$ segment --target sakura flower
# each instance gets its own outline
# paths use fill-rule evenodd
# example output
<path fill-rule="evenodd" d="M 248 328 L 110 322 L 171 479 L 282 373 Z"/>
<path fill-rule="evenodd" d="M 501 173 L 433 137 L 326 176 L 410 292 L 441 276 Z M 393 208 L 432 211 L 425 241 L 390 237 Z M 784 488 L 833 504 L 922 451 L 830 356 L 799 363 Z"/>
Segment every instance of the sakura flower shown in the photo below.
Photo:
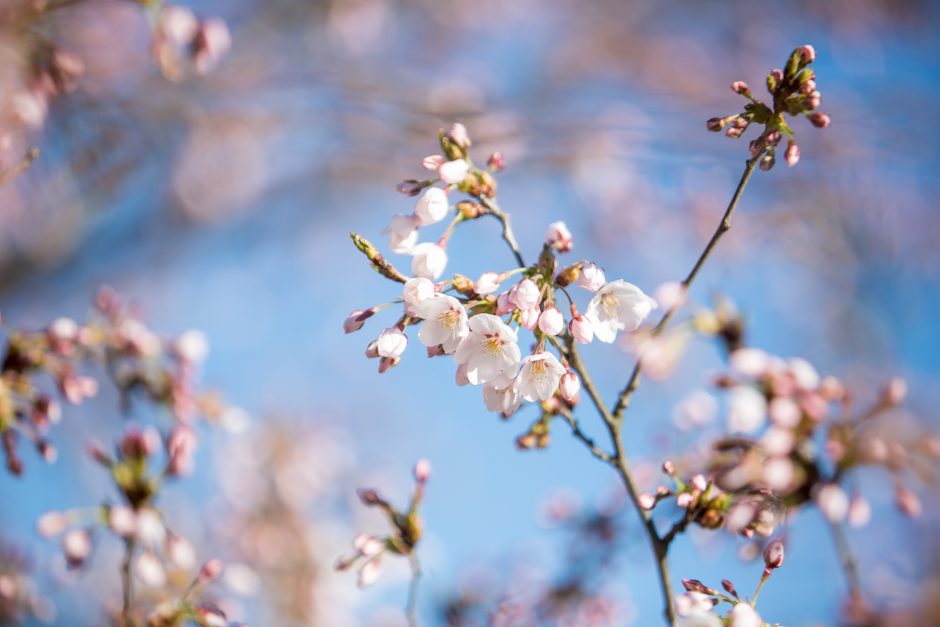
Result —
<path fill-rule="evenodd" d="M 710 598 L 699 592 L 687 592 L 675 600 L 676 612 L 678 616 L 676 623 L 677 627 L 722 627 L 723 623 L 719 617 L 712 612 L 713 604 Z"/>
<path fill-rule="evenodd" d="M 404 351 L 407 345 L 407 337 L 402 330 L 396 327 L 391 327 L 385 329 L 381 332 L 377 341 L 377 351 L 379 356 L 383 357 L 392 358 L 399 357 Z"/>
<path fill-rule="evenodd" d="M 580 390 L 581 385 L 580 380 L 576 374 L 569 369 L 562 377 L 559 386 L 559 391 L 562 397 L 563 398 L 570 403 L 576 399 Z"/>
<path fill-rule="evenodd" d="M 484 272 L 474 284 L 474 290 L 477 294 L 486 295 L 493 293 L 499 288 L 500 282 L 500 274 L 495 272 Z"/>
<path fill-rule="evenodd" d="M 469 334 L 458 346 L 455 357 L 458 364 L 467 364 L 466 375 L 468 381 L 474 385 L 487 383 L 496 380 L 501 374 L 513 378 L 521 358 L 521 352 L 518 346 L 515 332 L 498 317 L 491 314 L 479 314 L 469 318 Z"/>
<path fill-rule="evenodd" d="M 415 316 L 424 320 L 418 334 L 421 342 L 426 346 L 431 347 L 441 345 L 446 354 L 453 354 L 457 349 L 459 344 L 469 333 L 468 319 L 465 309 L 457 299 L 447 295 L 439 294 L 431 298 L 425 299 L 414 307 Z"/>
<path fill-rule="evenodd" d="M 815 496 L 816 503 L 823 515 L 831 522 L 840 522 L 846 517 L 849 507 L 849 500 L 843 489 L 838 484 L 832 483 L 821 486 Z"/>
<path fill-rule="evenodd" d="M 593 328 L 590 322 L 582 316 L 578 315 L 569 322 L 569 330 L 572 336 L 579 342 L 584 344 L 589 343 L 593 340 L 594 336 Z"/>
<path fill-rule="evenodd" d="M 483 396 L 485 405 L 488 411 L 503 414 L 505 417 L 511 415 L 521 404 L 521 397 L 518 391 L 513 384 L 513 380 L 506 376 L 502 376 L 495 381 L 484 386 L 483 391 Z"/>
<path fill-rule="evenodd" d="M 547 335 L 552 336 L 558 335 L 565 328 L 563 315 L 555 306 L 548 306 L 540 315 L 538 319 L 538 326 L 541 331 Z"/>
<path fill-rule="evenodd" d="M 435 171 L 442 165 L 445 161 L 444 157 L 440 155 L 435 154 L 433 155 L 428 155 L 422 159 L 422 165 L 426 170 Z"/>
<path fill-rule="evenodd" d="M 463 159 L 456 159 L 458 160 L 448 161 L 441 164 L 438 169 L 438 174 L 442 182 L 446 184 L 460 184 L 467 177 L 469 170 L 469 165 L 467 161 Z"/>
<path fill-rule="evenodd" d="M 604 286 L 606 282 L 605 272 L 593 262 L 589 262 L 582 265 L 577 284 L 581 287 L 590 291 L 596 292 Z"/>
<path fill-rule="evenodd" d="M 414 214 L 421 225 L 429 225 L 437 223 L 446 217 L 449 210 L 447 195 L 444 190 L 438 187 L 429 187 L 419 199 L 416 204 Z"/>
<path fill-rule="evenodd" d="M 534 306 L 530 308 L 519 311 L 519 323 L 527 330 L 532 331 L 537 325 L 540 318 L 541 312 L 538 306 Z"/>
<path fill-rule="evenodd" d="M 370 586 L 377 580 L 381 573 L 381 557 L 378 556 L 365 562 L 360 569 L 358 575 L 357 584 L 360 588 L 364 588 Z"/>
<path fill-rule="evenodd" d="M 134 571 L 138 579 L 147 587 L 158 588 L 164 586 L 167 580 L 167 574 L 162 564 L 155 554 L 149 550 L 144 550 L 137 558 Z"/>
<path fill-rule="evenodd" d="M 729 396 L 728 427 L 730 431 L 740 433 L 752 433 L 758 430 L 765 422 L 767 409 L 767 401 L 763 394 L 751 386 L 738 386 L 733 389 Z"/>
<path fill-rule="evenodd" d="M 432 279 L 436 279 L 443 273 L 446 266 L 448 258 L 444 248 L 434 243 L 425 242 L 425 243 L 418 244 L 411 249 L 410 253 L 413 257 L 412 262 L 412 274 L 417 277 L 424 277 Z"/>
<path fill-rule="evenodd" d="M 573 239 L 570 231 L 563 221 L 557 221 L 550 224 L 545 238 L 546 244 L 554 248 L 560 252 L 566 252 L 570 251 L 573 245 Z"/>
<path fill-rule="evenodd" d="M 529 355 L 522 360 L 522 366 L 514 385 L 524 399 L 530 401 L 540 400 L 544 401 L 549 399 L 558 388 L 560 381 L 566 370 L 552 353 L 543 352 Z"/>
<path fill-rule="evenodd" d="M 538 305 L 541 296 L 540 291 L 536 283 L 530 279 L 523 279 L 510 290 L 508 298 L 511 305 L 521 310 L 529 310 Z"/>
<path fill-rule="evenodd" d="M 175 340 L 173 348 L 174 352 L 182 361 L 192 364 L 198 364 L 204 361 L 209 351 L 209 344 L 206 335 L 201 331 L 192 329 L 183 333 Z"/>
<path fill-rule="evenodd" d="M 67 564 L 70 568 L 76 568 L 81 566 L 91 553 L 92 547 L 91 535 L 86 529 L 72 529 L 66 533 L 62 540 L 62 546 Z"/>
<path fill-rule="evenodd" d="M 390 236 L 389 246 L 392 251 L 398 254 L 407 254 L 414 248 L 418 238 L 417 222 L 414 216 L 408 216 L 401 214 L 397 214 L 391 220 L 388 225 L 381 233 Z"/>
<path fill-rule="evenodd" d="M 658 304 L 634 285 L 621 280 L 617 280 L 606 284 L 597 292 L 588 305 L 585 317 L 590 323 L 598 340 L 607 343 L 612 343 L 616 337 L 617 332 L 622 330 L 633 331 L 640 325 Z"/>
<path fill-rule="evenodd" d="M 761 627 L 763 622 L 754 608 L 748 603 L 741 602 L 736 604 L 729 614 L 729 618 L 728 627 Z"/>
<path fill-rule="evenodd" d="M 192 58 L 195 70 L 200 74 L 205 74 L 214 69 L 221 59 L 229 50 L 231 46 L 231 36 L 227 26 L 224 21 L 218 18 L 208 18 L 200 25 L 192 44 Z"/>
<path fill-rule="evenodd" d="M 410 279 L 404 284 L 403 297 L 405 312 L 409 315 L 415 315 L 415 308 L 422 302 L 435 296 L 436 290 L 434 283 L 429 279 L 425 277 L 415 277 Z"/>

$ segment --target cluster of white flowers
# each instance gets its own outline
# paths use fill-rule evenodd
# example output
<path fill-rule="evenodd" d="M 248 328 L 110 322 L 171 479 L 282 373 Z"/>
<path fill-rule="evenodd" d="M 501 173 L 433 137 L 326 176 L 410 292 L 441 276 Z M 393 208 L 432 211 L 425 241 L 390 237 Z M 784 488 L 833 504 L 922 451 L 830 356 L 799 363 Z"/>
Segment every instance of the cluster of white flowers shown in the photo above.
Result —
<path fill-rule="evenodd" d="M 344 325 L 347 333 L 360 329 L 367 318 L 388 305 L 402 302 L 404 311 L 397 324 L 383 330 L 366 350 L 367 357 L 380 359 L 379 372 L 384 372 L 398 363 L 408 344 L 407 326 L 419 324 L 418 338 L 431 356 L 452 355 L 457 365 L 456 384 L 482 385 L 486 408 L 509 416 L 524 402 L 545 402 L 558 393 L 566 402 L 575 403 L 581 384 L 559 349 L 557 355 L 548 351 L 569 338 L 585 344 L 595 339 L 612 344 L 620 331 L 634 332 L 658 305 L 638 287 L 622 280 L 607 281 L 604 271 L 596 264 L 584 260 L 559 270 L 555 254 L 570 251 L 574 243 L 570 231 L 562 221 L 549 225 L 542 254 L 536 264 L 500 272 L 484 272 L 475 282 L 458 273 L 453 279 L 436 282 L 444 273 L 448 260 L 446 246 L 456 227 L 463 221 L 483 216 L 492 210 L 486 201 L 495 186 L 491 174 L 503 164 L 497 154 L 490 158 L 488 170 L 476 169 L 469 156 L 470 141 L 464 127 L 458 123 L 447 133 L 441 133 L 441 145 L 448 157 L 434 154 L 423 159 L 422 165 L 437 176 L 426 181 L 407 181 L 399 185 L 400 192 L 419 197 L 411 215 L 395 215 L 385 230 L 393 253 L 412 255 L 411 277 L 389 277 L 405 281 L 401 299 L 368 310 L 352 312 Z M 450 214 L 453 222 L 436 242 L 418 242 L 419 229 L 443 221 Z M 567 288 L 572 283 L 594 294 L 581 316 Z M 519 344 L 519 328 L 534 333 L 534 350 L 524 357 Z M 571 312 L 569 321 L 556 305 L 556 296 L 567 298 Z M 452 204 L 450 197 L 464 191 L 471 199 Z M 501 292 L 501 285 L 513 276 L 520 278 Z"/>

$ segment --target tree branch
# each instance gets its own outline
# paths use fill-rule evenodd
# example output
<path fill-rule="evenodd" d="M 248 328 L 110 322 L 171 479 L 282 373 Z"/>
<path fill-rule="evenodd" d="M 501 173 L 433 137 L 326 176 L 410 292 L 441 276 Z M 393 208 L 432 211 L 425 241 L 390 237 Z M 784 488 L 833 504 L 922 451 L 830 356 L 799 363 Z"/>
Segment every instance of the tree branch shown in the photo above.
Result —
<path fill-rule="evenodd" d="M 694 281 L 700 270 L 721 238 L 731 227 L 731 218 L 759 160 L 759 156 L 747 161 L 743 172 L 736 189 L 727 207 L 721 220 L 711 238 L 688 275 L 680 284 L 687 290 Z M 631 398 L 639 383 L 639 376 L 642 370 L 642 360 L 637 359 L 635 366 L 629 379 L 619 395 L 616 403 L 610 413 L 619 421 L 622 417 L 629 404 Z M 658 336 L 663 331 L 681 303 L 676 303 L 668 309 L 651 332 L 651 337 Z"/>
<path fill-rule="evenodd" d="M 121 568 L 121 574 L 123 598 L 122 609 L 122 627 L 134 627 L 135 623 L 133 607 L 133 577 L 132 572 L 133 556 L 135 548 L 135 540 L 129 537 L 125 542 L 125 553 Z"/>

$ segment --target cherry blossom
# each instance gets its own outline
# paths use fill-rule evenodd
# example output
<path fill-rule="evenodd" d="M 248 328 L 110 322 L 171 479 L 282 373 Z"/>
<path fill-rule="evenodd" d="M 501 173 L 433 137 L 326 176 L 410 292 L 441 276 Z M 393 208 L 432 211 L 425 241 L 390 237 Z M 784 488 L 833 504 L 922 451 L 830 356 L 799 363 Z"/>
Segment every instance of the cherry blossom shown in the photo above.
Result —
<path fill-rule="evenodd" d="M 418 221 L 422 225 L 431 225 L 443 220 L 446 216 L 449 210 L 447 195 L 444 190 L 438 187 L 429 187 L 421 196 L 416 204 L 414 214 Z"/>
<path fill-rule="evenodd" d="M 562 376 L 566 374 L 566 370 L 552 353 L 544 352 L 526 356 L 522 361 L 521 368 L 514 385 L 524 399 L 530 401 L 540 400 L 544 401 L 549 399 L 558 388 Z"/>
<path fill-rule="evenodd" d="M 469 333 L 456 350 L 455 358 L 458 364 L 467 364 L 467 380 L 474 385 L 487 383 L 495 380 L 501 375 L 514 377 L 521 358 L 521 354 L 515 332 L 498 317 L 491 314 L 478 314 L 469 319 Z"/>
<path fill-rule="evenodd" d="M 595 337 L 602 342 L 611 343 L 615 340 L 618 331 L 634 331 L 657 306 L 656 302 L 634 285 L 621 280 L 617 280 L 604 285 L 591 300 L 584 315 L 591 324 Z"/>
<path fill-rule="evenodd" d="M 390 236 L 389 246 L 392 251 L 399 254 L 407 254 L 414 248 L 419 236 L 416 219 L 412 216 L 399 214 L 393 217 L 386 228 L 382 233 Z"/>
<path fill-rule="evenodd" d="M 415 316 L 424 320 L 419 331 L 419 339 L 426 346 L 431 347 L 440 345 L 446 354 L 452 354 L 456 351 L 460 343 L 469 333 L 469 328 L 467 315 L 463 306 L 457 299 L 447 295 L 439 294 L 433 297 L 425 299 L 416 305 L 413 309 Z"/>
<path fill-rule="evenodd" d="M 412 258 L 412 262 L 411 267 L 413 275 L 417 277 L 425 277 L 431 279 L 436 279 L 443 273 L 447 263 L 447 254 L 443 247 L 437 244 L 425 242 L 414 246 L 410 251 Z"/>

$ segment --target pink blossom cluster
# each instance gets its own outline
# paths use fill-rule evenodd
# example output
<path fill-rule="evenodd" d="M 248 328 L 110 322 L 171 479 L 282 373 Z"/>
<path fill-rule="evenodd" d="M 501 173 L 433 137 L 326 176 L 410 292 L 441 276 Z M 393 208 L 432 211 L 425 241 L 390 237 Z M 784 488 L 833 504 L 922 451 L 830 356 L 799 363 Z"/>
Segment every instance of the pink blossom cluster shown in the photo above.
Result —
<path fill-rule="evenodd" d="M 66 317 L 57 318 L 37 332 L 6 327 L 6 347 L 0 373 L 0 432 L 8 469 L 15 474 L 23 472 L 23 464 L 17 452 L 17 442 L 22 436 L 30 441 L 45 460 L 54 461 L 57 452 L 47 437 L 50 428 L 61 419 L 62 411 L 59 402 L 47 389 L 46 380 L 51 380 L 66 403 L 76 405 L 98 393 L 98 381 L 85 373 L 88 365 L 100 365 L 118 388 L 127 404 L 137 395 L 167 409 L 176 428 L 174 441 L 196 438 L 189 426 L 200 416 L 214 421 L 222 416 L 222 405 L 215 395 L 197 389 L 195 384 L 199 368 L 208 351 L 208 342 L 202 332 L 191 330 L 170 338 L 160 337 L 145 326 L 134 313 L 132 308 L 109 288 L 102 288 L 95 298 L 94 311 L 87 322 L 81 323 Z M 186 456 L 178 456 L 176 472 L 186 473 L 190 463 Z"/>
<path fill-rule="evenodd" d="M 742 113 L 720 118 L 712 118 L 707 121 L 706 128 L 714 132 L 725 130 L 727 137 L 740 138 L 752 123 L 764 126 L 761 135 L 750 143 L 749 148 L 752 159 L 759 159 L 760 170 L 767 171 L 774 167 L 776 148 L 784 137 L 788 137 L 784 155 L 787 166 L 794 166 L 799 160 L 801 150 L 793 137 L 794 133 L 786 121 L 784 113 L 791 116 L 804 115 L 817 128 L 829 127 L 831 117 L 818 111 L 821 101 L 821 94 L 817 87 L 815 71 L 810 67 L 816 57 L 815 48 L 809 44 L 795 49 L 790 56 L 784 70 L 773 69 L 767 77 L 766 83 L 768 91 L 772 97 L 772 104 L 768 105 L 755 97 L 745 81 L 734 81 L 730 89 L 749 100 Z"/>
<path fill-rule="evenodd" d="M 391 533 L 385 536 L 377 536 L 361 533 L 355 536 L 352 543 L 355 552 L 338 560 L 334 569 L 342 571 L 347 570 L 358 564 L 358 585 L 363 588 L 375 582 L 381 573 L 382 559 L 385 554 L 407 556 L 415 563 L 414 551 L 422 535 L 422 521 L 418 513 L 418 509 L 424 496 L 425 487 L 431 475 L 431 465 L 428 460 L 422 459 L 417 461 L 413 470 L 415 488 L 408 506 L 405 510 L 399 511 L 373 489 L 359 489 L 358 494 L 361 502 L 366 506 L 380 508 L 388 520 Z"/>
<path fill-rule="evenodd" d="M 162 73 L 168 80 L 179 81 L 192 73 L 203 75 L 213 70 L 228 52 L 231 46 L 231 36 L 225 22 L 218 17 L 198 18 L 189 7 L 172 4 L 161 4 L 156 10 L 153 19 L 153 38 L 151 44 L 151 51 Z"/>
<path fill-rule="evenodd" d="M 44 623 L 52 623 L 55 618 L 55 608 L 51 601 L 40 593 L 38 584 L 30 571 L 29 560 L 19 549 L 4 542 L 0 542 L 0 624 L 15 625 L 26 623 L 32 617 Z"/>
<path fill-rule="evenodd" d="M 658 305 L 637 286 L 622 280 L 607 281 L 604 271 L 596 263 L 584 260 L 562 268 L 556 255 L 572 250 L 572 234 L 562 221 L 550 224 L 538 262 L 527 266 L 516 249 L 519 267 L 485 272 L 474 282 L 460 273 L 441 281 L 448 262 L 446 248 L 456 228 L 463 222 L 487 215 L 504 218 L 494 199 L 493 163 L 502 161 L 492 156 L 485 171 L 474 166 L 468 151 L 470 141 L 463 126 L 457 123 L 449 132 L 439 133 L 444 154 L 426 157 L 422 163 L 437 176 L 424 181 L 408 181 L 403 188 L 410 193 L 422 192 L 411 215 L 396 215 L 386 230 L 392 252 L 411 255 L 411 277 L 404 276 L 370 244 L 355 234 L 353 239 L 381 274 L 404 284 L 401 297 L 389 303 L 352 312 L 343 325 L 347 334 L 360 329 L 368 318 L 390 305 L 401 304 L 402 314 L 395 324 L 382 330 L 366 349 L 367 357 L 378 359 L 380 373 L 398 364 L 410 341 L 406 333 L 408 326 L 419 326 L 417 336 L 430 357 L 451 356 L 456 366 L 456 384 L 482 386 L 485 407 L 506 417 L 514 413 L 524 401 L 550 404 L 556 414 L 559 402 L 573 407 L 578 398 L 581 383 L 558 346 L 561 341 L 612 343 L 620 332 L 634 332 Z M 439 222 L 452 215 L 451 223 L 437 241 L 418 242 L 419 229 Z M 576 285 L 592 295 L 582 315 L 568 288 Z M 522 329 L 533 333 L 532 350 L 523 351 L 519 334 Z M 461 192 L 470 198 L 453 203 L 452 197 Z M 558 301 L 567 300 L 568 317 Z"/>

